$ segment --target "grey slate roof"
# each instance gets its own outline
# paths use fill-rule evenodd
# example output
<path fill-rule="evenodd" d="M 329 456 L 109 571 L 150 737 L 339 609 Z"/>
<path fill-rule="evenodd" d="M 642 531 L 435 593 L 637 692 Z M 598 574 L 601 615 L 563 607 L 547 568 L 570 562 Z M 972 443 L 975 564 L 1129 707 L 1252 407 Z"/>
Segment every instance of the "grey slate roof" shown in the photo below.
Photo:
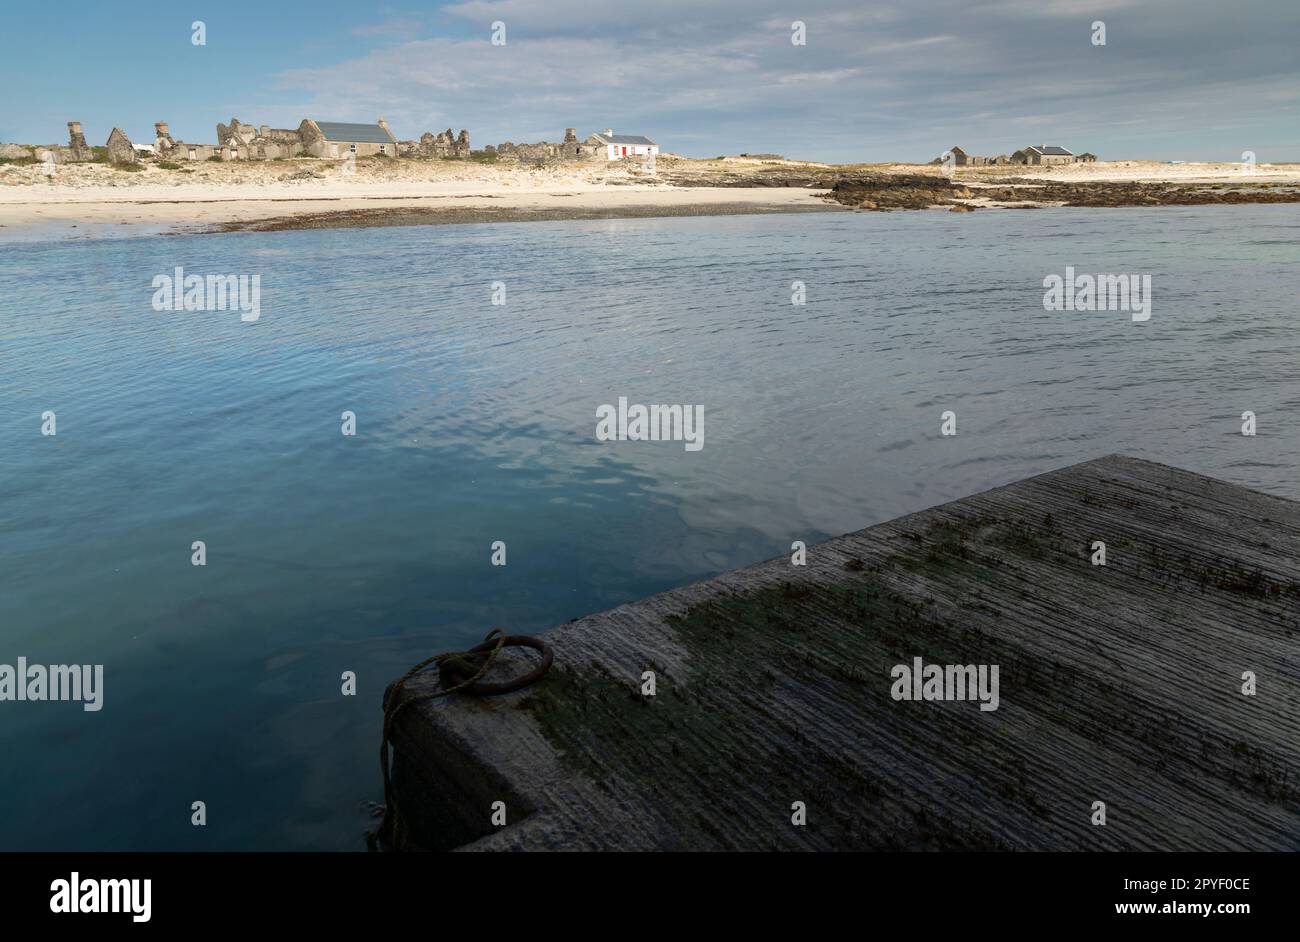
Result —
<path fill-rule="evenodd" d="M 1044 155 L 1063 156 L 1074 156 L 1072 152 L 1062 147 L 1051 145 L 1038 145 L 1026 149 L 1032 150 Z"/>
<path fill-rule="evenodd" d="M 654 145 L 655 143 L 647 137 L 635 135 L 623 135 L 619 134 L 607 135 L 598 132 L 594 136 L 603 141 L 610 144 L 627 145 Z"/>
<path fill-rule="evenodd" d="M 326 140 L 332 142 L 361 143 L 379 143 L 386 144 L 393 143 L 393 138 L 376 124 L 316 121 Z"/>

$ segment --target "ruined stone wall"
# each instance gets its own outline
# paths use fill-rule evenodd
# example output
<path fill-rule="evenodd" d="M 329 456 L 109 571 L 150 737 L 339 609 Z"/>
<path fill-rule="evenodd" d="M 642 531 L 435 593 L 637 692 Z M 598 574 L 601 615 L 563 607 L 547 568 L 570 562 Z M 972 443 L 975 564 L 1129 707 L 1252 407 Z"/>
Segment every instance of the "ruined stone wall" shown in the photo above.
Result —
<path fill-rule="evenodd" d="M 456 157 L 468 157 L 470 152 L 470 140 L 468 131 L 463 128 L 457 136 L 450 127 L 436 135 L 431 132 L 425 132 L 418 141 L 404 141 L 399 143 L 399 154 L 405 156 L 431 158 Z"/>
<path fill-rule="evenodd" d="M 69 145 L 64 158 L 71 161 L 89 161 L 93 159 L 93 151 L 88 145 L 80 122 L 70 121 L 68 125 L 69 133 Z"/>
<path fill-rule="evenodd" d="M 110 162 L 117 164 L 133 164 L 137 162 L 137 157 L 132 143 L 123 131 L 114 127 L 106 143 Z"/>
<path fill-rule="evenodd" d="M 426 133 L 419 142 L 357 143 L 354 148 L 347 143 L 329 143 L 314 120 L 304 119 L 297 129 L 272 128 L 267 125 L 253 126 L 232 116 L 230 124 L 217 123 L 217 144 L 198 144 L 174 140 L 165 121 L 155 123 L 154 153 L 161 158 L 176 160 L 205 160 L 215 156 L 223 160 L 270 160 L 301 156 L 342 159 L 354 154 L 359 157 L 376 155 L 424 157 L 468 157 L 471 153 L 469 132 L 463 128 L 457 135 L 450 127 L 438 134 Z M 68 122 L 69 144 L 66 150 L 55 148 L 55 160 L 93 160 L 94 152 L 87 144 L 80 122 Z M 115 128 L 109 140 L 110 160 L 121 163 L 133 163 L 140 159 L 122 129 Z M 382 128 L 388 125 L 380 119 Z"/>
<path fill-rule="evenodd" d="M 508 141 L 498 145 L 495 150 L 500 159 L 527 161 L 556 160 L 589 160 L 604 156 L 604 146 L 595 144 L 590 138 L 584 141 L 578 141 L 575 128 L 566 128 L 563 142 L 539 142 L 532 144 L 517 144 Z"/>
<path fill-rule="evenodd" d="M 288 140 L 278 141 L 274 139 L 266 139 L 258 138 L 248 145 L 249 152 L 246 159 L 254 159 L 271 160 L 296 156 L 302 154 L 304 149 L 300 140 Z"/>
<path fill-rule="evenodd" d="M 525 161 L 536 161 L 554 158 L 559 156 L 561 145 L 553 143 L 541 142 L 530 144 L 517 144 L 507 141 L 497 146 L 498 158 Z"/>
<path fill-rule="evenodd" d="M 312 119 L 304 119 L 297 130 L 306 154 L 318 157 L 326 157 L 327 145 L 323 133 Z"/>
<path fill-rule="evenodd" d="M 280 129 L 263 126 L 259 131 L 258 138 L 279 143 L 294 144 L 302 145 L 303 141 L 298 129 Z"/>
<path fill-rule="evenodd" d="M 212 145 L 202 144 L 190 144 L 183 142 L 176 142 L 173 152 L 174 158 L 184 160 L 206 160 L 215 155 L 219 149 Z"/>

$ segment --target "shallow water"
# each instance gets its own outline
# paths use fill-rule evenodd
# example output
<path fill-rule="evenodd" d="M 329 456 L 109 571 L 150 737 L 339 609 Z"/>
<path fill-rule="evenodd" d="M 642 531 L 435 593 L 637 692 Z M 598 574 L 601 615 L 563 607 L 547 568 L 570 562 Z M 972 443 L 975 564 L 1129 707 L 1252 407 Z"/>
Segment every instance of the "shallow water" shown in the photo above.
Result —
<path fill-rule="evenodd" d="M 0 253 L 0 663 L 104 663 L 104 710 L 87 714 L 77 704 L 0 702 L 0 849 L 362 848 L 363 801 L 380 799 L 377 753 L 382 689 L 414 660 L 479 639 L 494 624 L 525 633 L 784 552 L 792 542 L 838 534 L 1078 460 L 1124 451 L 1296 499 L 1300 356 L 1297 310 L 1300 222 L 1293 205 L 649 219 L 62 241 L 9 240 Z M 1045 312 L 1042 279 L 1072 264 L 1079 272 L 1151 274 L 1155 301 L 1151 321 L 1134 324 L 1126 312 Z M 260 274 L 261 318 L 245 324 L 235 312 L 155 312 L 151 279 L 180 265 L 190 272 Z M 706 444 L 694 454 L 675 442 L 596 442 L 595 409 L 623 395 L 633 403 L 701 404 Z M 192 801 L 208 803 L 207 828 L 189 825 Z M 340 696 L 340 673 L 357 672 L 358 697 Z M 490 566 L 492 541 L 507 541 L 508 566 Z M 942 411 L 957 412 L 958 435 L 939 436 Z M 190 565 L 192 540 L 206 541 L 208 566 Z M 1244 410 L 1258 414 L 1258 436 L 1239 434 Z M 44 410 L 57 412 L 57 437 L 39 434 Z M 340 435 L 342 411 L 356 412 L 358 435 Z M 807 305 L 790 304 L 793 280 L 806 283 Z M 506 305 L 491 305 L 492 282 L 506 282 Z"/>

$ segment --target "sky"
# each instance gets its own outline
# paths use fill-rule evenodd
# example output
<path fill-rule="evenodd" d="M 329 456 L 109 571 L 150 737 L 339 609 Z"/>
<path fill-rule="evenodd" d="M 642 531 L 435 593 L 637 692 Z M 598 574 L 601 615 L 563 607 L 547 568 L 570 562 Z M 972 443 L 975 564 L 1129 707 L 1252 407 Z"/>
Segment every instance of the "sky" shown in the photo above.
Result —
<path fill-rule="evenodd" d="M 955 144 L 974 154 L 1007 154 L 1029 144 L 1057 144 L 1106 159 L 1239 160 L 1250 150 L 1261 163 L 1300 160 L 1300 0 L 889 0 L 493 0 L 384 6 L 334 0 L 154 0 L 40 3 L 3 0 L 0 10 L 0 141 L 66 143 L 66 121 L 81 120 L 90 144 L 102 144 L 116 125 L 137 142 L 152 142 L 154 121 L 167 120 L 174 138 L 215 144 L 218 120 L 295 127 L 307 115 L 319 120 L 374 121 L 382 114 L 401 140 L 449 127 L 469 129 L 473 146 L 561 139 L 564 127 L 648 135 L 665 151 L 700 157 L 757 152 L 836 162 L 927 161 Z M 205 24 L 206 45 L 192 43 L 194 21 Z M 505 45 L 490 42 L 496 21 L 505 23 Z M 795 21 L 805 24 L 805 45 L 791 43 Z M 1097 20 L 1105 24 L 1105 45 L 1093 44 Z"/>

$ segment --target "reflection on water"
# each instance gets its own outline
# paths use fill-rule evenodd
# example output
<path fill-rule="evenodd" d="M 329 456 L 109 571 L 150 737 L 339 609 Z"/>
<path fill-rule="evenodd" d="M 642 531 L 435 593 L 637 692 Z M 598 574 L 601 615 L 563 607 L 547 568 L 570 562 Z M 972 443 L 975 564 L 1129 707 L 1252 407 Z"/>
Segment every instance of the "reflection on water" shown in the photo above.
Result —
<path fill-rule="evenodd" d="M 1294 497 L 1300 378 L 1295 291 L 1300 229 L 1289 206 L 1229 207 L 695 218 L 8 243 L 0 259 L 0 663 L 104 663 L 105 709 L 90 715 L 74 704 L 1 704 L 0 750 L 23 761 L 0 764 L 0 848 L 361 848 L 361 801 L 380 797 L 376 758 L 382 688 L 412 662 L 501 625 L 527 632 L 786 551 L 791 541 L 837 534 L 1061 465 L 1119 450 Z M 261 320 L 249 325 L 235 313 L 158 313 L 150 307 L 152 277 L 182 265 L 188 272 L 261 274 Z M 1135 325 L 1125 313 L 1045 312 L 1041 279 L 1072 264 L 1078 271 L 1151 274 L 1153 318 Z M 597 443 L 594 410 L 623 396 L 631 402 L 702 404 L 707 445 L 694 453 L 675 443 Z M 189 826 L 191 801 L 208 802 L 208 828 Z M 1259 414 L 1258 438 L 1239 435 L 1240 412 Z M 339 696 L 342 671 L 358 672 L 359 696 Z M 509 566 L 489 566 L 492 541 L 507 541 Z M 957 412 L 958 436 L 939 437 L 939 415 Z M 58 436 L 39 436 L 43 411 L 58 413 Z M 192 541 L 206 541 L 208 566 L 190 566 Z M 340 435 L 342 411 L 357 413 L 357 437 Z M 790 305 L 794 280 L 807 284 L 807 305 Z M 507 304 L 491 305 L 492 282 L 506 282 Z"/>

